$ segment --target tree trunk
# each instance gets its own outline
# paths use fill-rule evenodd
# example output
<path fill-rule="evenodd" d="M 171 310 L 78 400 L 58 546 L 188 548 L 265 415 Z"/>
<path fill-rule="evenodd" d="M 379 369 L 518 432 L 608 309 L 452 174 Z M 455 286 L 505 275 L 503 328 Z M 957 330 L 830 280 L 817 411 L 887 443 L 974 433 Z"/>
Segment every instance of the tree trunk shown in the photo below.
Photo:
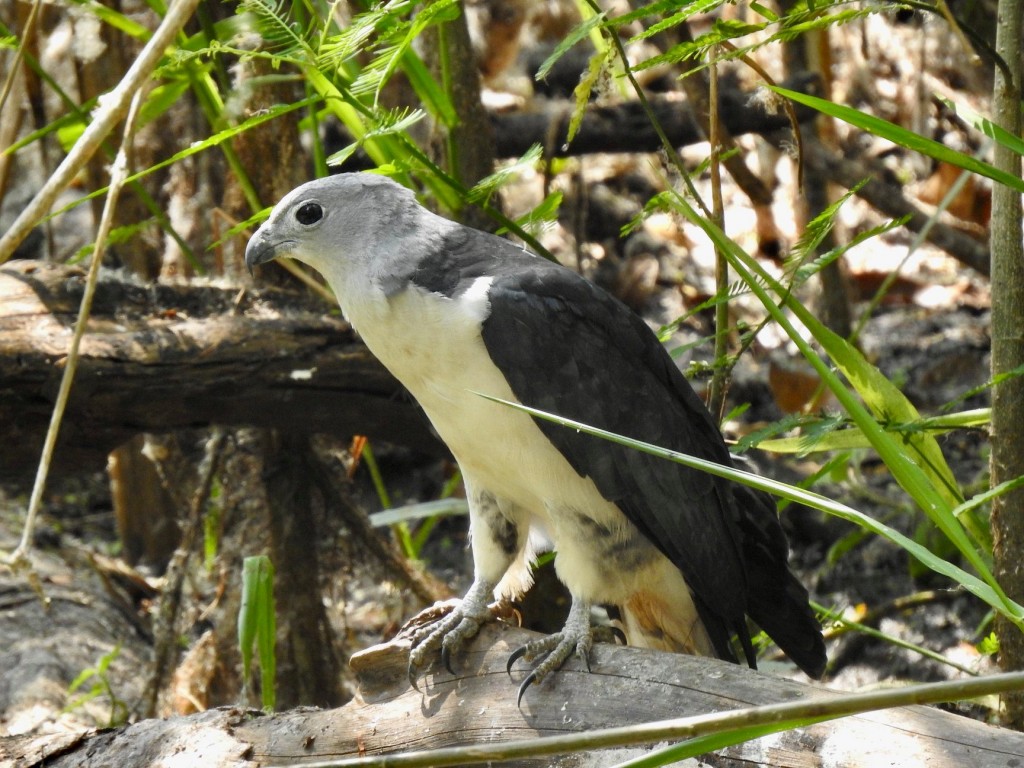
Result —
<path fill-rule="evenodd" d="M 992 312 L 992 372 L 993 380 L 991 478 L 992 486 L 1024 476 L 1024 376 L 1018 374 L 1004 379 L 999 378 L 1024 365 L 1024 247 L 1022 243 L 1022 213 L 1020 193 L 1000 184 L 994 184 L 991 230 Z M 1023 4 L 1020 0 L 999 0 L 996 48 L 1009 70 L 996 69 L 993 103 L 994 121 L 1015 137 L 1021 135 L 1021 44 Z M 1009 597 L 1019 602 L 1024 600 L 1024 571 L 1021 567 L 1021 554 L 1024 550 L 1024 487 L 995 498 L 992 510 L 995 574 Z M 1004 670 L 1024 670 L 1024 634 L 1011 622 L 1001 619 L 996 622 L 1000 645 L 999 663 Z M 1024 693 L 1015 693 L 1004 697 L 1008 724 L 1024 731 Z M 995 166 L 1020 178 L 1021 157 L 998 142 L 995 149 Z"/>
<path fill-rule="evenodd" d="M 278 612 L 277 707 L 289 710 L 299 705 L 336 706 L 343 702 L 340 663 L 336 654 L 332 628 L 324 604 L 316 542 L 322 538 L 314 508 L 314 492 L 317 487 L 316 460 L 308 436 L 270 432 L 266 435 L 264 453 L 267 462 L 264 477 L 269 506 L 271 556 L 276 570 L 274 589 Z"/>
<path fill-rule="evenodd" d="M 493 130 L 481 102 L 480 73 L 469 35 L 464 4 L 460 4 L 460 12 L 458 17 L 428 30 L 423 39 L 427 47 L 427 60 L 433 75 L 450 99 L 457 121 L 454 125 L 443 125 L 439 122 L 433 127 L 436 133 L 431 150 L 435 160 L 452 176 L 468 189 L 494 171 L 494 151 Z M 481 210 L 473 206 L 467 206 L 463 210 L 454 212 L 461 222 L 479 229 L 492 230 L 496 227 L 494 221 Z"/>

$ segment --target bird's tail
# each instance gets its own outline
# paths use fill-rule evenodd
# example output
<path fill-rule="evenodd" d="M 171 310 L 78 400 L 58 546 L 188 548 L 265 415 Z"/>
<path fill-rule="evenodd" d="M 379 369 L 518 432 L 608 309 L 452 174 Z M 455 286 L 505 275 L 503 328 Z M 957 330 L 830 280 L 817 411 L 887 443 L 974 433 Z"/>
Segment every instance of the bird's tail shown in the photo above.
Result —
<path fill-rule="evenodd" d="M 753 529 L 744 532 L 744 557 L 747 569 L 748 589 L 747 613 L 754 622 L 773 639 L 792 661 L 812 678 L 821 678 L 827 661 L 821 626 L 809 604 L 808 591 L 788 568 L 788 544 L 777 518 L 774 504 L 768 495 L 737 484 L 734 494 L 741 511 L 741 526 Z"/>

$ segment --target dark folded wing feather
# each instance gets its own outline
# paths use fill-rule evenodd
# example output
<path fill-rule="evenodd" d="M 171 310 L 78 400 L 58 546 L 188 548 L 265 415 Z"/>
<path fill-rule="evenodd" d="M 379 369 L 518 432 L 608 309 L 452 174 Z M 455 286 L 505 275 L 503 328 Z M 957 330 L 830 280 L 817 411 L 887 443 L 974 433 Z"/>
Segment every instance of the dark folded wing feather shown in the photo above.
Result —
<path fill-rule="evenodd" d="M 507 242 L 469 229 L 444 244 L 444 264 L 420 284 L 455 297 L 476 277 L 493 276 L 489 294 L 491 310 L 482 327 L 482 338 L 491 357 L 521 403 L 596 427 L 729 466 L 730 456 L 713 419 L 651 330 L 625 306 L 575 273 L 527 253 Z M 752 662 L 743 615 L 754 618 L 806 672 L 820 674 L 825 659 L 820 631 L 807 604 L 807 593 L 787 568 L 787 544 L 769 496 L 696 470 L 538 419 L 537 425 L 580 475 L 591 478 L 603 496 L 618 506 L 630 521 L 682 571 L 718 655 L 735 660 L 728 636 L 738 632 Z"/>

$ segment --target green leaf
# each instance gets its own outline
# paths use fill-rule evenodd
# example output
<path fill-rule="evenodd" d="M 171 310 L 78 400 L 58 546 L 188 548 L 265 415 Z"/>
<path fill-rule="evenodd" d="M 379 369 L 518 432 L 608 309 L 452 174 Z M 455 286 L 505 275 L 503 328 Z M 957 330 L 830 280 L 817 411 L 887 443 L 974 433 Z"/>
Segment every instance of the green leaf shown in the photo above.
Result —
<path fill-rule="evenodd" d="M 754 1 L 749 4 L 750 9 L 767 19 L 770 22 L 776 22 L 779 20 L 779 16 L 774 11 L 758 2 Z"/>
<path fill-rule="evenodd" d="M 726 466 L 590 426 L 586 424 L 514 402 L 477 392 L 479 396 L 554 423 L 730 480 L 818 509 L 856 524 L 895 543 L 927 567 L 957 582 L 965 589 L 1017 622 L 1024 622 L 1024 607 L 1009 599 L 999 587 L 991 584 L 947 561 L 898 531 L 848 506 L 822 495 L 735 468 Z M 991 579 L 991 573 L 983 564 L 985 574 Z"/>
<path fill-rule="evenodd" d="M 852 108 L 823 99 L 772 85 L 765 86 L 785 97 L 848 123 L 865 131 L 889 140 L 898 145 L 1001 183 L 1014 190 L 1024 193 L 1024 180 L 968 155 L 952 149 L 940 143 L 887 121 Z"/>
<path fill-rule="evenodd" d="M 1000 645 L 998 637 L 995 632 L 991 632 L 980 641 L 976 646 L 979 653 L 983 655 L 994 655 L 998 654 Z"/>
<path fill-rule="evenodd" d="M 532 144 L 522 156 L 513 162 L 504 164 L 493 172 L 476 183 L 467 193 L 467 200 L 476 204 L 486 203 L 503 187 L 526 171 L 534 170 L 544 154 L 540 144 Z"/>
<path fill-rule="evenodd" d="M 239 12 L 251 14 L 256 28 L 267 46 L 280 56 L 297 57 L 304 61 L 311 61 L 313 57 L 313 50 L 307 35 L 301 28 L 299 24 L 289 19 L 289 6 L 282 1 L 278 2 L 271 0 L 241 0 L 238 7 Z"/>
<path fill-rule="evenodd" d="M 649 15 L 660 16 L 671 11 L 675 12 L 655 22 L 629 40 L 631 44 L 644 40 L 684 23 L 693 16 L 712 12 L 722 5 L 720 0 L 698 0 L 686 3 L 680 10 L 678 0 L 674 0 L 661 9 L 658 3 L 635 12 L 614 18 L 610 22 L 617 27 Z M 649 66 L 646 61 L 639 64 L 644 67 Z M 651 8 L 652 13 L 643 13 Z"/>
<path fill-rule="evenodd" d="M 459 119 L 445 91 L 439 87 L 413 48 L 413 44 L 428 27 L 450 20 L 458 15 L 459 7 L 456 0 L 438 0 L 417 13 L 409 20 L 399 20 L 397 13 L 378 20 L 378 26 L 389 28 L 381 32 L 381 44 L 374 52 L 374 58 L 365 66 L 352 86 L 352 94 L 358 95 L 372 92 L 376 99 L 384 85 L 398 68 L 403 70 L 426 107 L 447 125 L 455 125 Z"/>
<path fill-rule="evenodd" d="M 599 81 L 607 65 L 613 59 L 613 51 L 609 48 L 597 52 L 590 58 L 587 71 L 581 78 L 574 90 L 575 105 L 567 131 L 567 144 L 571 142 L 578 131 L 590 99 L 591 94 L 595 86 Z"/>
<path fill-rule="evenodd" d="M 978 507 L 989 503 L 995 498 L 999 496 L 1024 485 L 1024 475 L 1011 480 L 1005 481 L 967 500 L 953 511 L 959 518 L 959 516 Z"/>
<path fill-rule="evenodd" d="M 554 50 L 541 65 L 535 76 L 535 80 L 544 80 L 550 72 L 555 63 L 573 47 L 582 40 L 589 37 L 594 30 L 600 27 L 607 16 L 603 13 L 590 16 L 571 30 L 568 35 L 557 44 Z"/>
<path fill-rule="evenodd" d="M 547 195 L 540 203 L 527 213 L 515 219 L 515 223 L 525 231 L 535 234 L 539 232 L 556 221 L 564 193 L 558 190 Z M 506 230 L 499 230 L 497 234 L 503 234 Z"/>
<path fill-rule="evenodd" d="M 404 108 L 393 110 L 385 110 L 378 113 L 374 126 L 368 131 L 365 138 L 379 137 L 403 133 L 426 117 L 424 110 Z"/>
<path fill-rule="evenodd" d="M 219 547 L 222 524 L 222 489 L 218 478 L 214 477 L 210 489 L 206 512 L 203 522 L 203 541 L 204 565 L 208 573 L 212 573 Z"/>
<path fill-rule="evenodd" d="M 760 32 L 765 28 L 766 24 L 753 24 L 742 22 L 738 20 L 717 19 L 713 26 L 714 31 L 719 35 L 719 40 L 730 40 L 750 34 L 754 34 Z"/>
<path fill-rule="evenodd" d="M 830 568 L 834 567 L 846 554 L 867 539 L 870 534 L 870 532 L 862 528 L 855 528 L 848 533 L 838 539 L 828 548 L 825 560 Z"/>
<path fill-rule="evenodd" d="M 395 524 L 412 522 L 418 520 L 438 517 L 468 514 L 468 504 L 465 499 L 453 497 L 388 509 L 383 510 L 369 515 L 370 524 L 377 528 Z"/>
<path fill-rule="evenodd" d="M 126 242 L 140 232 L 144 231 L 154 224 L 153 219 L 144 219 L 134 223 L 111 229 L 108 234 L 105 246 L 106 247 Z M 93 254 L 96 248 L 96 243 L 92 242 L 79 249 L 67 262 L 71 264 L 79 263 Z"/>
<path fill-rule="evenodd" d="M 138 122 L 139 128 L 143 127 L 162 115 L 182 97 L 184 93 L 190 89 L 191 83 L 183 79 L 163 83 L 153 88 L 140 110 Z"/>
<path fill-rule="evenodd" d="M 1024 142 L 1021 138 L 1010 133 L 1000 126 L 974 110 L 969 105 L 938 95 L 936 97 L 942 101 L 950 109 L 966 121 L 981 133 L 1018 154 L 1024 156 Z"/>
<path fill-rule="evenodd" d="M 431 74 L 420 58 L 410 50 L 402 59 L 402 69 L 417 95 L 433 117 L 437 119 L 445 126 L 449 128 L 456 126 L 459 121 L 459 117 L 448 95 Z"/>
<path fill-rule="evenodd" d="M 269 558 L 265 556 L 246 557 L 243 563 L 242 586 L 242 595 L 237 627 L 245 687 L 250 677 L 254 644 L 256 648 L 261 675 L 261 694 L 263 707 L 269 711 L 273 709 L 276 697 L 276 660 L 275 656 L 276 632 L 276 620 L 273 593 L 274 568 Z"/>
<path fill-rule="evenodd" d="M 58 127 L 57 134 L 57 140 L 64 152 L 69 152 L 85 131 L 86 124 L 80 121 L 71 121 Z"/>
<path fill-rule="evenodd" d="M 867 448 L 871 448 L 871 443 L 858 427 L 850 427 L 845 429 L 824 431 L 814 429 L 814 424 L 803 424 L 809 430 L 801 436 L 759 440 L 755 443 L 758 448 L 776 453 L 804 455 L 813 452 Z M 907 434 L 927 431 L 934 435 L 942 434 L 955 429 L 982 427 L 990 422 L 990 409 L 986 408 L 941 416 L 922 418 L 910 423 L 884 425 L 885 431 L 896 434 Z M 834 427 L 840 426 L 835 422 Z"/>
<path fill-rule="evenodd" d="M 152 34 L 151 30 L 146 26 L 135 21 L 123 14 L 101 3 L 90 0 L 81 3 L 76 0 L 76 4 L 83 6 L 101 21 L 133 38 L 142 41 L 148 41 Z"/>
<path fill-rule="evenodd" d="M 840 427 L 845 423 L 841 417 L 822 418 L 796 413 L 791 413 L 786 415 L 781 419 L 744 434 L 737 442 L 733 450 L 737 453 L 742 453 L 753 448 L 762 448 L 766 443 L 792 440 L 794 438 L 779 438 L 778 436 L 798 428 L 815 431 L 824 434 Z M 796 448 L 792 451 L 778 451 L 781 452 L 796 452 Z"/>

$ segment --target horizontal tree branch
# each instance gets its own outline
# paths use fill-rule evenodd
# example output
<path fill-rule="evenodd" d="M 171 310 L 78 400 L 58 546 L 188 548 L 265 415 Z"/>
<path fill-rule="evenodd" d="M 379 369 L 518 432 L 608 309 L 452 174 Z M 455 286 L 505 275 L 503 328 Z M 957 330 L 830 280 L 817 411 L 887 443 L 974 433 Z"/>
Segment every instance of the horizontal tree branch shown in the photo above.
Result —
<path fill-rule="evenodd" d="M 547 149 L 549 156 L 572 156 L 603 152 L 653 152 L 661 149 L 661 141 L 639 101 L 628 101 L 612 105 L 590 104 L 576 136 L 568 142 L 568 129 L 574 106 L 570 100 L 538 100 L 536 107 L 526 111 L 492 114 L 496 158 L 519 157 L 538 142 Z M 732 88 L 723 90 L 719 101 L 720 119 L 732 135 L 755 133 L 763 135 L 789 129 L 791 124 L 784 110 L 771 108 L 771 100 L 754 98 L 753 93 Z M 706 139 L 688 101 L 680 95 L 650 97 L 650 105 L 670 141 L 676 146 L 692 145 Z M 812 93 L 818 80 L 816 75 L 805 73 L 786 81 L 786 87 L 798 91 Z M 794 105 L 798 120 L 812 119 L 819 113 L 801 105 Z"/>
<path fill-rule="evenodd" d="M 0 744 L 0 759 L 14 759 L 30 750 L 36 761 L 61 768 L 99 764 L 140 765 L 140 755 L 152 764 L 172 755 L 180 762 L 192 757 L 210 768 L 298 764 L 466 745 L 469 764 L 475 746 L 565 735 L 618 726 L 729 711 L 755 705 L 820 699 L 834 694 L 821 687 L 793 682 L 722 661 L 604 644 L 594 646 L 589 673 L 578 659 L 527 691 L 519 708 L 515 691 L 524 671 L 514 668 L 511 681 L 504 668 L 510 652 L 536 635 L 503 623 L 487 625 L 476 639 L 452 661 L 457 675 L 436 668 L 420 679 L 421 692 L 411 689 L 407 678 L 408 642 L 401 639 L 367 650 L 351 660 L 360 682 L 360 696 L 335 710 L 300 709 L 271 716 L 237 709 L 221 709 L 186 717 L 144 721 L 107 732 L 70 739 L 65 735 L 52 736 L 52 752 L 45 738 Z M 829 763 L 854 768 L 915 768 L 919 766 L 993 768 L 1024 757 L 1024 735 L 927 707 L 911 706 L 848 717 L 782 733 L 730 747 L 702 758 L 702 764 L 721 766 L 815 766 L 828 754 Z M 652 747 L 623 747 L 586 754 L 587 765 L 612 765 L 648 751 Z M 581 756 L 518 757 L 503 766 L 578 766 Z"/>
<path fill-rule="evenodd" d="M 642 107 L 635 101 L 611 105 L 590 104 L 576 137 L 568 143 L 567 132 L 573 109 L 571 101 L 538 101 L 539 107 L 528 111 L 492 115 L 497 158 L 518 157 L 534 144 L 544 145 L 548 156 L 572 156 L 603 152 L 653 152 L 661 149 L 660 141 Z M 932 217 L 906 196 L 901 186 L 885 181 L 882 172 L 860 160 L 845 157 L 826 147 L 805 131 L 802 159 L 808 171 L 850 190 L 867 178 L 867 183 L 857 190 L 856 195 L 885 215 L 895 218 L 910 216 L 906 227 L 915 233 L 923 231 Z M 791 130 L 791 124 L 782 110 L 775 111 L 749 93 L 727 88 L 720 99 L 720 119 L 732 136 L 750 133 L 765 135 Z M 989 275 L 988 244 L 945 223 L 931 222 L 926 240 L 983 275 Z M 669 140 L 676 146 L 691 145 L 706 139 L 687 101 L 676 95 L 650 98 L 650 103 Z M 785 87 L 812 94 L 817 83 L 816 76 L 804 74 L 788 80 Z M 800 122 L 815 118 L 819 113 L 801 105 L 793 105 Z"/>
<path fill-rule="evenodd" d="M 847 189 L 852 189 L 863 181 L 868 180 L 854 193 L 884 215 L 897 219 L 906 216 L 910 217 L 905 226 L 912 232 L 919 233 L 931 222 L 926 237 L 927 241 L 983 275 L 988 276 L 990 272 L 989 248 L 987 244 L 945 223 L 932 221 L 932 216 L 920 208 L 905 196 L 901 186 L 883 180 L 881 170 L 838 154 L 824 146 L 814 138 L 804 142 L 804 159 L 808 171 L 822 176 Z"/>
<path fill-rule="evenodd" d="M 136 434 L 224 425 L 242 425 L 337 435 L 363 434 L 443 457 L 447 452 L 430 431 L 428 422 L 398 383 L 357 339 L 349 326 L 321 302 L 300 293 L 271 289 L 256 292 L 212 286 L 145 285 L 109 273 L 101 279 L 57 449 L 55 471 L 103 469 L 108 452 Z M 0 420 L 6 431 L 0 450 L 0 478 L 21 480 L 38 460 L 84 283 L 84 273 L 75 267 L 14 260 L 0 269 Z"/>

